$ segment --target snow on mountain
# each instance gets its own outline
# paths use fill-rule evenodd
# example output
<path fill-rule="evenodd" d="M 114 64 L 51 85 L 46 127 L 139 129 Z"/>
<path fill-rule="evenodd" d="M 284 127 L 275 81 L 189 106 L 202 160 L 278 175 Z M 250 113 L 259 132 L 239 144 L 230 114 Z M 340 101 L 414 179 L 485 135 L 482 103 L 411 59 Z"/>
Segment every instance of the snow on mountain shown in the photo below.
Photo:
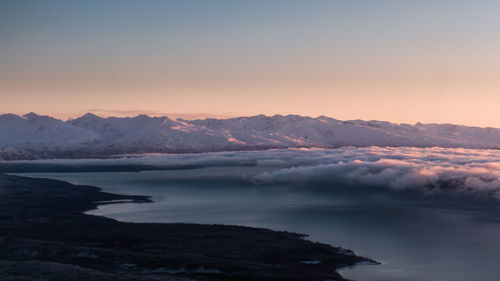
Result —
<path fill-rule="evenodd" d="M 216 150 L 221 149 L 221 145 L 227 148 L 231 148 L 232 146 L 227 133 L 222 131 L 217 132 L 204 127 L 195 125 L 183 120 L 173 120 L 166 117 L 150 117 L 146 115 L 140 115 L 135 117 L 115 118 L 117 117 L 101 118 L 91 114 L 87 114 L 77 119 L 68 121 L 69 124 L 92 131 L 100 135 L 103 139 L 102 145 L 107 145 L 122 146 L 131 152 L 184 152 L 212 150 Z"/>
<path fill-rule="evenodd" d="M 0 159 L 71 157 L 88 157 L 127 153 L 169 152 L 174 153 L 219 151 L 224 150 L 243 150 L 297 147 L 319 147 L 332 148 L 344 146 L 405 146 L 428 147 L 500 148 L 500 129 L 471 127 L 448 124 L 397 124 L 380 121 L 364 121 L 360 120 L 342 121 L 323 116 L 315 118 L 293 115 L 257 116 L 222 119 L 185 120 L 181 119 L 172 120 L 167 117 L 152 117 L 145 115 L 121 118 L 114 117 L 104 118 L 89 113 L 76 119 L 64 121 L 32 113 L 22 116 L 10 114 L 0 115 Z"/>
<path fill-rule="evenodd" d="M 0 115 L 0 146 L 5 147 L 11 146 L 18 147 L 35 147 L 39 146 L 50 147 L 69 147 L 74 145 L 93 142 L 99 140 L 100 136 L 96 133 L 83 128 L 77 127 L 57 119 L 47 116 L 41 116 L 34 113 L 30 113 L 23 116 L 19 116 L 11 114 Z"/>

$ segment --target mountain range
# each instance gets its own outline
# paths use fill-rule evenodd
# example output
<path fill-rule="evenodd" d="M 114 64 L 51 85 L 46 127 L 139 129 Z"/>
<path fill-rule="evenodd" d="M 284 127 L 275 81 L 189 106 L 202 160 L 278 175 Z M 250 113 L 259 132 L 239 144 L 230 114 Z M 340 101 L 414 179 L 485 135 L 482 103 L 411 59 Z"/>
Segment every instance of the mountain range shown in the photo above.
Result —
<path fill-rule="evenodd" d="M 289 148 L 308 147 L 335 148 L 345 146 L 390 146 L 488 148 L 493 149 L 500 149 L 500 128 L 485 128 L 448 124 L 398 124 L 382 121 L 367 121 L 357 120 L 343 121 L 323 116 L 315 118 L 295 115 L 280 115 L 268 116 L 262 115 L 224 119 L 207 119 L 189 120 L 141 115 L 134 117 L 112 117 L 104 118 L 88 113 L 78 118 L 65 121 L 50 117 L 30 113 L 23 116 L 8 114 L 0 115 L 0 159 L 6 160 L 25 159 L 105 157 L 122 154 L 155 153 L 191 153 L 234 150 L 258 150 L 276 148 Z"/>

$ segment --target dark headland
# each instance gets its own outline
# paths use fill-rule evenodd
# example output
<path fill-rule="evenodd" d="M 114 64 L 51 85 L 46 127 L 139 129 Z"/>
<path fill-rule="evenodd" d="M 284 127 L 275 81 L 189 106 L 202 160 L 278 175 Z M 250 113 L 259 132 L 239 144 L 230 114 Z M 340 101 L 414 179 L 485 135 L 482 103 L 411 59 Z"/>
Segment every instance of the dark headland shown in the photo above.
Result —
<path fill-rule="evenodd" d="M 21 177 L 0 174 L 0 280 L 21 281 L 48 280 L 113 280 L 288 280 L 345 280 L 335 271 L 339 268 L 370 260 L 355 255 L 352 251 L 302 239 L 305 235 L 248 227 L 192 224 L 126 223 L 107 218 L 84 214 L 88 210 L 93 209 L 107 201 L 128 200 L 139 203 L 151 202 L 148 197 L 111 194 L 102 192 L 97 187 L 73 185 L 62 181 Z"/>

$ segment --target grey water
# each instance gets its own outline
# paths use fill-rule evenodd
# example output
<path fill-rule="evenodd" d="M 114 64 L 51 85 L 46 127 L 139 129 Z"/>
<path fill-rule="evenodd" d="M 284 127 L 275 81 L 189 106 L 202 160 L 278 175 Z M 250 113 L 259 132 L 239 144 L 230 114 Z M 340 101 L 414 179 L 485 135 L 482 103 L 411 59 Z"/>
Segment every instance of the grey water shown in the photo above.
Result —
<path fill-rule="evenodd" d="M 453 196 L 442 194 L 430 195 L 414 191 L 397 191 L 383 187 L 343 185 L 339 183 L 283 183 L 255 184 L 253 176 L 273 168 L 266 167 L 234 165 L 205 167 L 196 169 L 130 172 L 46 173 L 25 173 L 20 175 L 58 179 L 77 184 L 100 186 L 107 192 L 153 196 L 154 203 L 135 204 L 127 203 L 104 205 L 88 213 L 133 222 L 179 222 L 241 225 L 291 231 L 310 235 L 308 239 L 355 250 L 356 254 L 366 256 L 379 261 L 382 265 L 363 265 L 341 270 L 343 277 L 359 281 L 487 281 L 500 280 L 500 205 L 496 199 Z"/>

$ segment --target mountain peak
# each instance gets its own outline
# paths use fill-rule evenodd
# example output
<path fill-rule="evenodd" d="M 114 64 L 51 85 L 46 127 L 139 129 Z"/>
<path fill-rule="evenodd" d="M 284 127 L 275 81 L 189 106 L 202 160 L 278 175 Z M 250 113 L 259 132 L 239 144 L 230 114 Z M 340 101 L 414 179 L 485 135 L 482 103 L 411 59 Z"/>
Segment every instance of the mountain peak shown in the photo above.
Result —
<path fill-rule="evenodd" d="M 22 116 L 25 118 L 30 119 L 35 119 L 41 117 L 41 115 L 39 115 L 33 112 L 30 112 Z"/>
<path fill-rule="evenodd" d="M 93 119 L 99 119 L 103 118 L 101 117 L 89 112 L 87 112 L 87 113 L 80 117 L 78 118 Z"/>
<path fill-rule="evenodd" d="M 33 112 L 31 112 L 22 116 L 24 119 L 42 121 L 42 120 L 45 122 L 63 122 L 60 120 L 47 115 L 40 115 Z"/>
<path fill-rule="evenodd" d="M 94 122 L 100 120 L 104 119 L 103 118 L 92 113 L 89 113 L 89 112 L 75 119 L 71 119 L 67 121 L 70 123 L 71 123 L 75 124 L 79 122 Z"/>
<path fill-rule="evenodd" d="M 140 114 L 132 118 L 141 119 L 152 119 L 154 118 L 146 114 Z"/>

